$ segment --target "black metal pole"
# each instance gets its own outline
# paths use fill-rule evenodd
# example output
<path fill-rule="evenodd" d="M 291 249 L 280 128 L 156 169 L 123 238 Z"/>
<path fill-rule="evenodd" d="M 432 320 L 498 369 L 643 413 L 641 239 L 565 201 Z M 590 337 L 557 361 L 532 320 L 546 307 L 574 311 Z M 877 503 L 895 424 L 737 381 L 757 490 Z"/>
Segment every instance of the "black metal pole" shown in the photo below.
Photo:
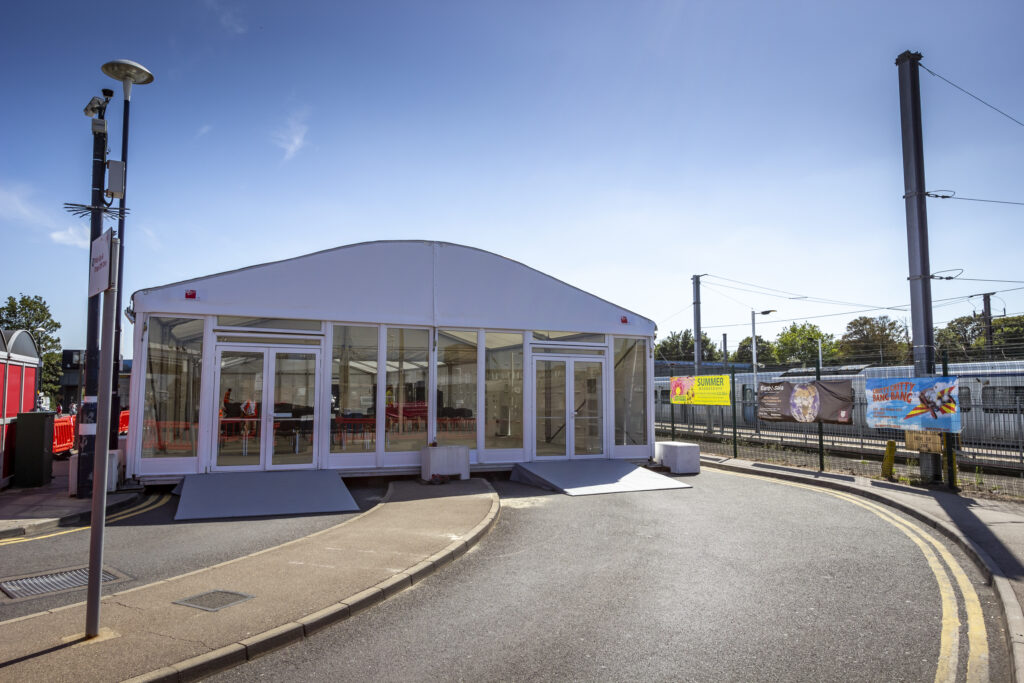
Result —
<path fill-rule="evenodd" d="M 699 376 L 701 372 L 702 344 L 701 318 L 700 309 L 700 279 L 701 275 L 696 275 L 692 276 L 693 284 L 694 303 L 693 301 L 694 312 L 694 377 Z"/>
<path fill-rule="evenodd" d="M 676 421 L 675 417 L 676 409 L 676 404 L 670 402 L 670 409 L 671 431 L 671 440 L 674 441 L 676 434 Z"/>
<path fill-rule="evenodd" d="M 121 160 L 124 166 L 123 171 L 124 188 L 119 203 L 119 209 L 117 237 L 119 241 L 116 299 L 116 309 L 113 345 L 113 355 L 114 371 L 112 376 L 111 397 L 110 449 L 118 450 L 119 420 L 121 405 L 119 393 L 120 359 L 120 348 L 122 332 L 122 303 L 125 233 L 125 208 L 128 164 L 127 164 L 129 129 L 130 101 L 129 90 L 124 93 Z"/>
<path fill-rule="evenodd" d="M 958 485 L 955 458 L 955 453 L 953 447 L 953 435 L 950 431 L 944 434 L 944 449 L 946 458 L 947 472 L 947 487 L 952 491 L 957 492 L 961 490 Z M 949 377 L 948 350 L 943 349 L 942 358 L 942 368 L 944 377 Z M 957 406 L 959 412 L 962 406 Z"/>
<path fill-rule="evenodd" d="M 737 423 L 736 402 L 735 369 L 730 368 L 731 384 L 731 395 L 732 417 L 733 457 L 736 458 L 738 454 L 737 435 Z"/>
<path fill-rule="evenodd" d="M 84 361 L 85 388 L 82 403 L 76 420 L 78 436 L 77 498 L 91 497 L 92 489 L 93 457 L 95 452 L 97 399 L 99 386 L 99 340 L 100 294 L 88 298 L 86 342 Z M 105 89 L 105 101 L 92 122 L 93 143 L 91 193 L 90 245 L 101 236 L 103 225 L 103 198 L 107 149 L 107 129 L 105 117 L 106 102 L 113 93 Z M 91 272 L 91 255 L 90 251 L 89 266 Z"/>
<path fill-rule="evenodd" d="M 926 189 L 924 169 L 919 72 L 920 53 L 906 51 L 897 57 L 903 160 L 904 166 L 905 198 L 909 267 L 913 351 L 915 371 L 919 377 L 932 376 L 935 370 L 934 343 L 926 205 Z"/>
<path fill-rule="evenodd" d="M 819 471 L 825 471 L 825 465 L 823 443 L 823 424 L 819 418 L 817 421 L 818 439 Z M 816 358 L 816 380 L 820 382 L 821 376 L 821 360 Z"/>

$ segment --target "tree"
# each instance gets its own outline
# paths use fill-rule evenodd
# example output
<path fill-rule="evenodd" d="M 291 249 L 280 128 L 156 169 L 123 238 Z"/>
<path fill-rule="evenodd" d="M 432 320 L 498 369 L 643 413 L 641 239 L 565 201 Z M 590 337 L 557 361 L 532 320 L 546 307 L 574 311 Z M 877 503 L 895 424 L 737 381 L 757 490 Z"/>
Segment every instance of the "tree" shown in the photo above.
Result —
<path fill-rule="evenodd" d="M 906 324 L 885 316 L 873 318 L 862 316 L 849 322 L 839 344 L 841 356 L 846 360 L 864 362 L 877 362 L 881 364 L 899 364 L 908 362 L 911 357 L 911 346 Z"/>
<path fill-rule="evenodd" d="M 822 359 L 830 359 L 836 356 L 838 348 L 834 336 L 823 332 L 819 327 L 808 322 L 799 324 L 794 323 L 782 330 L 775 341 L 776 353 L 779 362 L 784 363 L 800 362 L 806 365 L 813 365 L 818 357 L 818 340 L 821 340 Z"/>
<path fill-rule="evenodd" d="M 993 318 L 993 349 L 997 358 L 1010 359 L 1024 357 L 1024 315 Z M 984 347 L 984 338 L 975 344 Z"/>
<path fill-rule="evenodd" d="M 962 358 L 967 361 L 976 354 L 969 353 L 979 339 L 984 343 L 984 325 L 982 319 L 973 315 L 969 315 L 956 318 L 948 322 L 945 327 L 935 331 L 935 342 L 940 358 L 943 351 L 948 352 L 950 358 Z"/>
<path fill-rule="evenodd" d="M 694 336 L 690 328 L 682 331 L 672 332 L 665 338 L 657 343 L 655 347 L 655 358 L 659 360 L 676 361 L 692 361 L 694 356 Z M 703 331 L 701 336 L 702 342 L 701 359 L 705 361 L 714 361 L 721 360 L 721 352 Z"/>
<path fill-rule="evenodd" d="M 6 303 L 0 307 L 0 328 L 12 330 L 24 329 L 29 331 L 35 340 L 43 360 L 43 367 L 40 380 L 40 389 L 43 394 L 50 397 L 52 404 L 56 402 L 60 388 L 61 364 L 60 339 L 55 335 L 62 325 L 53 319 L 48 304 L 39 296 L 30 296 L 20 293 L 18 299 L 8 295 Z"/>
<path fill-rule="evenodd" d="M 758 366 L 777 364 L 775 347 L 772 343 L 757 334 L 757 354 Z M 752 363 L 751 337 L 748 337 L 740 341 L 736 351 L 732 355 L 732 360 L 736 362 Z"/>

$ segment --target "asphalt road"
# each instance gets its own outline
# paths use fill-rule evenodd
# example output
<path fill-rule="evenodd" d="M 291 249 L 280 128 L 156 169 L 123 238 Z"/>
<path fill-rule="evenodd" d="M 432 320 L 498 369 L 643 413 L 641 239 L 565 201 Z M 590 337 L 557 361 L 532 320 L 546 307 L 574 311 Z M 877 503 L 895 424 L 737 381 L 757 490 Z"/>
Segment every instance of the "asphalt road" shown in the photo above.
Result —
<path fill-rule="evenodd" d="M 968 659 L 987 647 L 990 680 L 1009 680 L 1004 636 L 993 593 L 963 554 L 943 542 L 977 594 L 981 609 L 971 631 L 978 642 L 970 643 L 964 590 L 948 577 L 945 608 L 937 574 L 926 553 L 929 543 L 861 505 L 825 492 L 705 469 L 689 489 L 572 498 L 505 481 L 495 481 L 503 505 L 498 524 L 472 551 L 416 586 L 365 612 L 305 640 L 215 677 L 217 681 L 283 680 L 328 681 L 500 680 L 891 681 L 933 681 L 943 665 L 956 680 L 965 680 Z M 943 609 L 958 611 L 959 627 L 947 620 L 951 636 L 943 642 Z M 918 529 L 918 523 L 891 513 Z M 986 636 L 978 639 L 982 620 Z"/>
<path fill-rule="evenodd" d="M 105 534 L 104 566 L 126 576 L 125 580 L 104 588 L 106 594 L 182 574 L 272 547 L 335 525 L 359 513 L 330 514 L 273 518 L 240 518 L 225 520 L 174 521 L 178 496 L 166 496 L 166 502 L 148 511 L 108 524 Z M 17 542 L 0 542 L 0 579 L 64 570 L 88 565 L 90 534 L 88 526 L 66 533 L 70 528 L 54 529 Z M 86 590 L 81 589 L 12 601 L 0 592 L 0 621 L 86 600 Z M 345 482 L 361 510 L 369 509 L 379 501 L 387 487 L 381 480 L 355 480 Z M 156 502 L 171 489 L 152 490 L 150 500 Z M 131 511 L 124 511 L 113 516 L 119 516 Z"/>

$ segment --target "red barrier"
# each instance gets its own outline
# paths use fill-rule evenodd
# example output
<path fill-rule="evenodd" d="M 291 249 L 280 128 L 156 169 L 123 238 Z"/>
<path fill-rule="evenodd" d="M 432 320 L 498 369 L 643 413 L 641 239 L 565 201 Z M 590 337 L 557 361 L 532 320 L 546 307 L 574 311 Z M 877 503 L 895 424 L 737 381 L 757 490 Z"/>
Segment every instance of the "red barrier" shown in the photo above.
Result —
<path fill-rule="evenodd" d="M 119 434 L 125 434 L 128 432 L 129 424 L 129 410 L 121 410 L 119 417 Z"/>
<path fill-rule="evenodd" d="M 71 450 L 74 444 L 76 428 L 76 420 L 75 416 L 54 418 L 53 454 L 60 454 Z"/>

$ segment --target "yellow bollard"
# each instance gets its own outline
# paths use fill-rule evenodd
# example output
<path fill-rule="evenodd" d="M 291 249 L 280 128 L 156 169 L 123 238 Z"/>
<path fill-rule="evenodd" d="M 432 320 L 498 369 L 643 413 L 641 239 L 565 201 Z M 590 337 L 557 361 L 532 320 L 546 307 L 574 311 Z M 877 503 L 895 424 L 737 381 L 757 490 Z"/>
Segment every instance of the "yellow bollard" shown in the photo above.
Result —
<path fill-rule="evenodd" d="M 885 453 L 883 459 L 881 476 L 885 479 L 893 479 L 894 464 L 896 448 L 896 442 L 891 440 L 887 442 Z"/>

